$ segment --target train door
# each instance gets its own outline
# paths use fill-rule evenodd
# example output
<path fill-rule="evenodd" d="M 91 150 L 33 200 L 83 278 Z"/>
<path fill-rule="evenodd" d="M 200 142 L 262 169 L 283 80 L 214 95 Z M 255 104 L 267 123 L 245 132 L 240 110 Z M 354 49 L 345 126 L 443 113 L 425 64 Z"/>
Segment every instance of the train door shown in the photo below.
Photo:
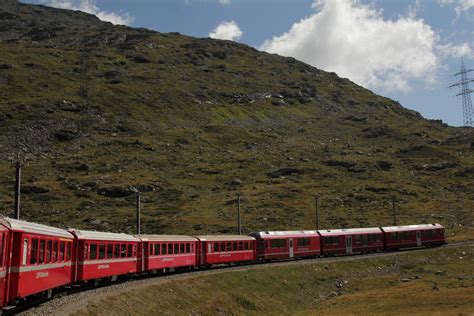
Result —
<path fill-rule="evenodd" d="M 346 240 L 345 238 L 346 244 L 346 253 L 348 254 L 352 253 L 352 236 L 346 236 Z"/>
<path fill-rule="evenodd" d="M 417 246 L 421 246 L 422 244 L 421 239 L 421 235 L 420 231 L 416 231 Z"/>
<path fill-rule="evenodd" d="M 294 251 L 293 238 L 289 238 L 289 258 L 293 258 L 294 256 Z"/>

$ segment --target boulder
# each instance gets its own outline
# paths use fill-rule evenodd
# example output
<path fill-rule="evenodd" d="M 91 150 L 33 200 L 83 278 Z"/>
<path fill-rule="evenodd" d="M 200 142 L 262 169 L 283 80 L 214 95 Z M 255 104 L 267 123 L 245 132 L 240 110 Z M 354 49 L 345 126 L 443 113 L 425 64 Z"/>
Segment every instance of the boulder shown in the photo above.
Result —
<path fill-rule="evenodd" d="M 66 141 L 70 141 L 75 139 L 79 137 L 79 133 L 73 131 L 67 130 L 62 130 L 54 133 L 54 137 L 59 141 L 63 142 Z"/>
<path fill-rule="evenodd" d="M 98 194 L 103 196 L 115 198 L 119 198 L 131 196 L 134 192 L 132 190 L 128 188 L 116 187 L 110 187 L 106 188 L 102 188 L 97 190 Z"/>
<path fill-rule="evenodd" d="M 277 178 L 292 175 L 298 174 L 302 174 L 303 172 L 300 170 L 295 168 L 289 167 L 284 167 L 286 168 L 281 168 L 277 170 L 271 172 L 267 174 L 268 176 L 272 178 Z"/>
<path fill-rule="evenodd" d="M 48 188 L 37 186 L 31 185 L 21 186 L 21 193 L 26 194 L 42 194 L 46 193 L 50 191 Z"/>

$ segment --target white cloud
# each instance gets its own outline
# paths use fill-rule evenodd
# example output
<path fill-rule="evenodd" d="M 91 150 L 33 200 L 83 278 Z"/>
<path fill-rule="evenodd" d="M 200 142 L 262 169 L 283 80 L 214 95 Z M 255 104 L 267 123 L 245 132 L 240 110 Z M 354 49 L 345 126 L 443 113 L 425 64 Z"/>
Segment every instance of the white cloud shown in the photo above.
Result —
<path fill-rule="evenodd" d="M 463 12 L 467 11 L 472 8 L 474 8 L 474 0 L 437 0 L 438 4 L 442 5 L 443 6 L 451 5 L 455 5 L 455 10 L 458 16 Z"/>
<path fill-rule="evenodd" d="M 43 0 L 43 3 L 49 6 L 63 9 L 76 10 L 82 11 L 88 13 L 95 15 L 100 19 L 104 21 L 110 22 L 117 25 L 129 25 L 134 22 L 134 18 L 128 14 L 121 14 L 113 12 L 108 12 L 100 10 L 96 5 L 94 0 Z"/>
<path fill-rule="evenodd" d="M 316 13 L 294 24 L 289 31 L 263 43 L 260 49 L 285 56 L 290 56 L 327 71 L 333 71 L 362 85 L 386 92 L 393 91 L 410 92 L 413 80 L 420 80 L 430 85 L 436 82 L 436 75 L 441 66 L 443 57 L 459 54 L 467 54 L 468 45 L 446 45 L 438 50 L 439 37 L 427 23 L 416 17 L 416 10 L 411 9 L 407 15 L 393 20 L 384 20 L 382 13 L 371 5 L 365 5 L 356 0 L 318 0 L 313 3 Z M 444 55 L 440 52 L 444 50 Z"/>
<path fill-rule="evenodd" d="M 462 57 L 470 58 L 474 58 L 474 52 L 471 47 L 467 43 L 459 44 L 453 44 L 450 43 L 446 44 L 438 45 L 437 50 L 442 57 L 445 58 L 453 57 L 456 58 L 464 58 Z"/>
<path fill-rule="evenodd" d="M 219 3 L 223 5 L 230 5 L 231 4 L 231 0 L 219 0 Z"/>
<path fill-rule="evenodd" d="M 226 22 L 221 22 L 213 31 L 209 33 L 209 37 L 216 39 L 221 39 L 228 40 L 237 41 L 242 37 L 243 33 L 235 21 L 230 21 Z"/>

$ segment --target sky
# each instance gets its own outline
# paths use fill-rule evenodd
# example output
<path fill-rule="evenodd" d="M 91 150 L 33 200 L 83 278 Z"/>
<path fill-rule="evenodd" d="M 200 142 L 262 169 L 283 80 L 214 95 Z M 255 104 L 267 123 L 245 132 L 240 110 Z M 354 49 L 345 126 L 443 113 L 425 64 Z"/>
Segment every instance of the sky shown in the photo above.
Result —
<path fill-rule="evenodd" d="M 102 20 L 134 27 L 143 27 L 162 32 L 176 32 L 201 38 L 206 37 L 231 40 L 246 44 L 260 50 L 285 56 L 290 56 L 323 70 L 336 72 L 340 76 L 351 80 L 377 93 L 398 101 L 405 107 L 419 112 L 426 118 L 439 119 L 453 126 L 463 125 L 461 98 L 455 96 L 461 89 L 448 87 L 461 79 L 452 75 L 459 72 L 462 59 L 468 69 L 474 68 L 473 24 L 474 0 L 21 0 L 27 3 L 42 4 L 60 8 L 80 10 L 97 15 Z"/>

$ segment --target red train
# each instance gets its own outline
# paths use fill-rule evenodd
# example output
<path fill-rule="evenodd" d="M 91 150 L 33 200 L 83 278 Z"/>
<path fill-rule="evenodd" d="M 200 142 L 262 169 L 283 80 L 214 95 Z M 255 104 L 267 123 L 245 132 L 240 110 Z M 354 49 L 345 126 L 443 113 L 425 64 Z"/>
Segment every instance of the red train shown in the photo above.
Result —
<path fill-rule="evenodd" d="M 245 236 L 232 235 L 214 236 L 132 235 L 79 230 L 64 230 L 39 224 L 6 218 L 0 218 L 0 307 L 5 308 L 34 295 L 46 295 L 50 297 L 53 291 L 64 286 L 104 280 L 115 280 L 119 277 L 143 273 L 171 272 L 180 269 L 208 268 L 215 265 L 224 265 L 335 255 L 397 250 L 407 248 L 438 246 L 446 243 L 443 226 L 437 224 L 415 225 L 391 227 L 344 229 L 309 231 L 290 231 L 258 232 Z"/>

